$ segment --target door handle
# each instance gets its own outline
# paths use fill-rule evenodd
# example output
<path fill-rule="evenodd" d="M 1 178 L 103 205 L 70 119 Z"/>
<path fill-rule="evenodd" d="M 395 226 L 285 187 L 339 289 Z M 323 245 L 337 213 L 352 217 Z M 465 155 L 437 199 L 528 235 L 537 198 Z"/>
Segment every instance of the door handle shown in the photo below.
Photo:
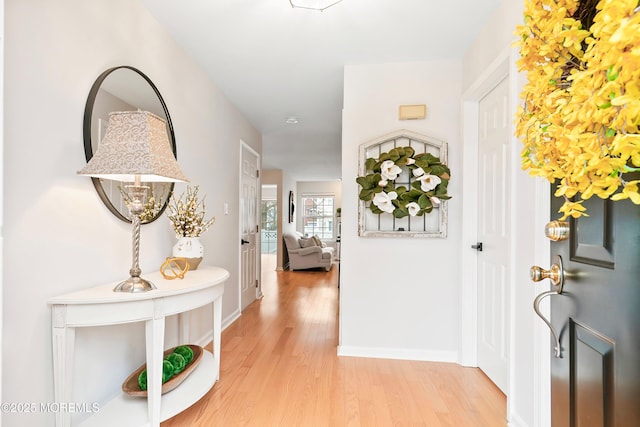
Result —
<path fill-rule="evenodd" d="M 539 306 L 541 301 L 545 298 L 550 296 L 562 294 L 564 282 L 564 271 L 562 259 L 559 255 L 557 255 L 554 263 L 549 270 L 542 269 L 541 267 L 535 266 L 531 267 L 530 272 L 531 279 L 536 282 L 549 278 L 553 285 L 553 289 L 549 291 L 543 292 L 534 299 L 533 306 L 535 313 L 543 320 L 550 330 L 554 340 L 554 357 L 561 358 L 561 348 L 558 334 L 557 333 L 550 322 L 541 312 Z"/>
<path fill-rule="evenodd" d="M 246 240 L 242 239 L 241 238 L 241 243 L 242 245 L 247 244 L 251 243 L 250 242 Z"/>
<path fill-rule="evenodd" d="M 549 270 L 546 270 L 538 266 L 532 266 L 530 270 L 530 276 L 532 281 L 537 282 L 549 278 L 553 285 L 554 285 L 554 289 L 558 287 L 561 289 L 557 292 L 561 294 L 564 281 L 564 271 L 561 256 L 556 256 L 556 262 L 551 266 Z"/>
<path fill-rule="evenodd" d="M 472 249 L 475 249 L 480 252 L 483 250 L 483 244 L 482 242 L 478 242 L 477 244 L 471 246 Z"/>

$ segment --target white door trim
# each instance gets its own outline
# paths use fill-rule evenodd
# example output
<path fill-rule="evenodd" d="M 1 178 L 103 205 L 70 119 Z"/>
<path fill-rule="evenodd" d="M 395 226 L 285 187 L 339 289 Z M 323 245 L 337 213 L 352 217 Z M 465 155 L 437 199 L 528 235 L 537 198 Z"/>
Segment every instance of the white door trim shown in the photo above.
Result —
<path fill-rule="evenodd" d="M 258 172 L 256 194 L 256 214 L 258 215 L 260 211 L 261 201 L 262 175 L 261 168 L 261 154 L 255 150 L 240 138 L 239 172 L 238 189 L 238 196 L 241 197 L 242 191 L 242 183 L 243 175 L 242 171 L 243 159 L 243 148 L 255 155 L 257 159 L 257 166 Z M 238 247 L 238 276 L 239 280 L 238 285 L 238 312 L 242 313 L 242 249 L 240 243 L 240 237 L 242 234 L 242 212 L 238 208 L 238 237 L 237 241 Z M 256 242 L 256 278 L 258 278 L 258 286 L 256 289 L 256 299 L 262 298 L 261 285 L 261 269 L 260 242 Z"/>
<path fill-rule="evenodd" d="M 515 64 L 519 54 L 516 48 L 506 47 L 462 95 L 462 107 L 463 170 L 465 171 L 462 184 L 465 204 L 462 215 L 462 230 L 461 251 L 462 272 L 460 293 L 461 319 L 460 364 L 464 366 L 477 366 L 477 254 L 468 247 L 477 239 L 477 184 L 478 122 L 479 100 L 506 76 L 509 80 L 511 105 L 516 105 L 520 102 L 519 93 L 522 83 Z M 534 387 L 532 409 L 534 416 L 533 427 L 549 426 L 550 420 L 550 399 L 549 338 L 542 322 L 535 322 L 533 342 L 534 363 L 532 377 Z M 514 383 L 523 372 L 516 373 L 516 359 L 510 356 L 509 367 L 509 393 L 507 397 L 507 415 L 511 426 L 526 426 L 513 410 L 512 405 L 518 397 L 513 395 Z M 548 244 L 540 231 L 531 244 L 535 245 L 536 261 L 546 265 L 549 259 Z M 548 202 L 536 204 L 536 230 L 543 230 L 548 213 Z M 512 165 L 511 176 L 521 173 L 519 157 L 520 150 L 514 149 L 512 153 Z M 545 201 L 543 193 L 548 189 L 548 184 L 537 182 L 535 200 Z M 516 315 L 515 292 L 511 292 L 509 321 L 512 325 Z M 511 347 L 510 354 L 515 354 L 514 350 L 516 329 L 511 327 L 510 336 Z M 513 184 L 510 195 L 512 206 L 515 206 L 517 188 Z M 523 226 L 513 217 L 512 229 Z M 513 284 L 516 272 L 512 270 L 510 279 Z M 520 144 L 514 136 L 513 143 Z M 512 257 L 515 258 L 516 251 L 512 250 Z M 515 259 L 510 259 L 511 264 L 515 265 Z M 514 249 L 517 242 L 512 242 Z M 513 232 L 512 239 L 517 235 Z"/>

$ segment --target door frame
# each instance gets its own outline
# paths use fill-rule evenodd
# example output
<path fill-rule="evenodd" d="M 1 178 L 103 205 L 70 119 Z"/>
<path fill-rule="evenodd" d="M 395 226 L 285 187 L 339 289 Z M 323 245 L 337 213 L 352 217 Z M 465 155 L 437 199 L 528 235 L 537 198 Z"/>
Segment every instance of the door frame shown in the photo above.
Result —
<path fill-rule="evenodd" d="M 460 364 L 464 366 L 477 367 L 477 301 L 477 253 L 468 247 L 476 241 L 478 232 L 477 198 L 478 182 L 477 156 L 479 145 L 478 127 L 479 123 L 479 101 L 506 77 L 509 83 L 509 101 L 512 106 L 520 103 L 520 91 L 524 83 L 524 76 L 518 73 L 516 62 L 519 57 L 517 48 L 508 46 L 500 52 L 463 94 L 461 99 L 463 168 L 462 190 L 466 207 L 462 213 L 460 304 L 461 308 Z M 535 321 L 532 307 L 530 311 L 533 324 L 533 372 L 531 380 L 533 384 L 533 414 L 535 427 L 549 426 L 550 422 L 550 347 L 549 336 L 542 323 Z M 536 190 L 532 200 L 545 202 L 532 204 L 534 223 L 525 225 L 539 231 L 535 234 L 532 252 L 538 265 L 546 266 L 549 262 L 549 243 L 544 237 L 543 230 L 548 218 L 548 199 L 549 184 L 540 180 L 530 185 Z M 509 262 L 514 267 L 517 263 L 517 245 L 523 243 L 516 240 L 518 228 L 523 226 L 516 216 L 517 190 L 517 178 L 521 175 L 519 142 L 514 135 L 512 142 L 509 177 L 512 181 L 509 197 L 512 205 L 510 234 L 512 249 Z M 516 327 L 510 327 L 510 340 L 507 403 L 507 418 L 511 426 L 527 425 L 514 411 L 514 402 L 519 401 L 514 384 L 519 378 L 515 359 Z M 515 292 L 511 291 L 508 324 L 515 325 L 517 304 Z M 511 268 L 509 283 L 526 286 L 532 282 L 523 283 L 515 268 Z M 539 289 L 531 285 L 531 302 Z"/>
<path fill-rule="evenodd" d="M 262 183 L 261 160 L 261 155 L 240 138 L 239 168 L 238 195 L 238 201 L 240 201 L 242 190 L 243 171 L 242 170 L 244 148 L 257 157 L 257 168 L 258 174 L 257 178 L 256 205 L 256 222 L 260 224 L 261 189 Z M 258 281 L 258 286 L 256 289 L 256 300 L 262 297 L 261 285 L 261 270 L 260 241 L 260 231 L 258 229 L 256 247 L 256 258 L 255 263 L 256 267 L 255 276 Z M 238 294 L 238 312 L 242 313 L 242 272 L 243 268 L 242 261 L 242 247 L 238 243 L 238 286 L 237 290 Z M 242 235 L 242 214 L 241 209 L 238 209 L 238 237 L 237 242 L 239 242 Z"/>

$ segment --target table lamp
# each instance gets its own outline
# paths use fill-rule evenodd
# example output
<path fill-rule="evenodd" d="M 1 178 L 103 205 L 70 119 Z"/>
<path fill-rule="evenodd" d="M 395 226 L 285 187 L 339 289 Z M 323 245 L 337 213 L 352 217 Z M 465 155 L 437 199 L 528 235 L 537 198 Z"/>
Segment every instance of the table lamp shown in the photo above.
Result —
<path fill-rule="evenodd" d="M 140 277 L 141 271 L 139 265 L 140 215 L 144 210 L 144 203 L 149 187 L 142 185 L 143 182 L 188 182 L 177 162 L 170 145 L 165 120 L 147 111 L 109 112 L 108 127 L 96 153 L 82 170 L 78 171 L 79 175 L 130 183 L 125 186 L 130 201 L 128 207 L 132 217 L 133 231 L 133 244 L 132 265 L 129 278 L 120 283 L 114 288 L 114 292 L 144 292 L 155 289 L 154 284 Z"/>

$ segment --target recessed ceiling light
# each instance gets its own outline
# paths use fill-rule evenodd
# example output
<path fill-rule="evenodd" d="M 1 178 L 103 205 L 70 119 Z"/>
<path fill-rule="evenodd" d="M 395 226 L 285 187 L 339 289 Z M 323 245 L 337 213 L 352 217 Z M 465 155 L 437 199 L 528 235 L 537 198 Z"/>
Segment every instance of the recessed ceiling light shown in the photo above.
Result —
<path fill-rule="evenodd" d="M 286 118 L 285 122 L 288 124 L 297 124 L 298 122 L 298 118 L 294 116 L 289 116 L 291 117 Z"/>

